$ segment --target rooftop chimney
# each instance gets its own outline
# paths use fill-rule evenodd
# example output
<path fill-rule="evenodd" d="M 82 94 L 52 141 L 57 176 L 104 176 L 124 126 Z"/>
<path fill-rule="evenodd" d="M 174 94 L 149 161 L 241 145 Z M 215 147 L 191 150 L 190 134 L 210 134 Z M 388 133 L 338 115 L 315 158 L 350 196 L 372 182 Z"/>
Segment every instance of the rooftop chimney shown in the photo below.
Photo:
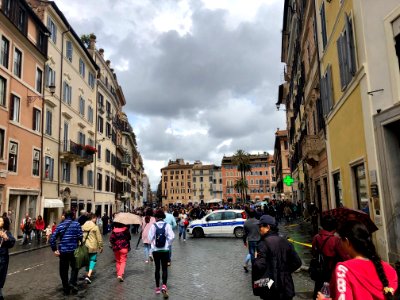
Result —
<path fill-rule="evenodd" d="M 107 60 L 106 63 L 106 64 L 109 68 L 110 64 L 110 60 Z"/>
<path fill-rule="evenodd" d="M 99 53 L 103 58 L 104 54 L 104 49 L 102 48 L 99 49 Z"/>

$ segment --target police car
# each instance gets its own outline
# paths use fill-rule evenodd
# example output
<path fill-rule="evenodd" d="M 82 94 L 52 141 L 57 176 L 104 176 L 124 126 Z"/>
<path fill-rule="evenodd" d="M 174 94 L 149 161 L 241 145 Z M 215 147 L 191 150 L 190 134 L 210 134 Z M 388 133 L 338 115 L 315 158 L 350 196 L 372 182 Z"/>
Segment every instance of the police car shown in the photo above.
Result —
<path fill-rule="evenodd" d="M 187 228 L 187 232 L 195 238 L 205 237 L 205 235 L 222 234 L 234 234 L 238 238 L 243 237 L 244 229 L 243 231 L 243 226 L 246 219 L 246 213 L 242 210 L 216 210 L 199 220 L 192 220 Z"/>

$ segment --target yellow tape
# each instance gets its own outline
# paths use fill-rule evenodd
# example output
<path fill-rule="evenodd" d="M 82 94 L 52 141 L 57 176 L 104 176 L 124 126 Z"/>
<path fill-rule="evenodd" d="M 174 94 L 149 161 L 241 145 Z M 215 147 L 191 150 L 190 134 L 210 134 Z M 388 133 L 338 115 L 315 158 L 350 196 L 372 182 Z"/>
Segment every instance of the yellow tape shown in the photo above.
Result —
<path fill-rule="evenodd" d="M 312 244 L 299 242 L 295 241 L 291 239 L 288 239 L 288 241 L 293 243 L 297 244 L 311 248 L 312 248 Z"/>

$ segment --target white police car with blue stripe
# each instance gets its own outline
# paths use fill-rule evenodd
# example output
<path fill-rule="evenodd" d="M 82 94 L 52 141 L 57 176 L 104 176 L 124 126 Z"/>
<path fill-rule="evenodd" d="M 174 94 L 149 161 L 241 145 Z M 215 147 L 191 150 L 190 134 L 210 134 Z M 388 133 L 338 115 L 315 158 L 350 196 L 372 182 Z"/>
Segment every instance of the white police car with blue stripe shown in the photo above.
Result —
<path fill-rule="evenodd" d="M 243 226 L 246 219 L 246 213 L 242 210 L 216 210 L 199 220 L 192 220 L 187 228 L 187 232 L 191 235 L 196 238 L 203 237 L 206 235 L 223 235 L 232 234 L 236 237 L 239 238 L 243 237 Z"/>

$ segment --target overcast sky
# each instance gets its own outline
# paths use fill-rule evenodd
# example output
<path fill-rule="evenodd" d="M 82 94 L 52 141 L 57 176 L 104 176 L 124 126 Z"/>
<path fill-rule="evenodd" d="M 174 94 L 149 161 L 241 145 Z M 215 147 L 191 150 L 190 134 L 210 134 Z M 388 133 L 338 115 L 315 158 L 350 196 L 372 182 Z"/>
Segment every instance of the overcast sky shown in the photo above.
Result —
<path fill-rule="evenodd" d="M 275 105 L 279 86 L 283 79 L 283 69 L 280 58 L 283 0 L 64 0 L 55 0 L 57 4 L 78 34 L 96 33 L 97 47 L 105 49 L 105 58 L 111 60 L 111 66 L 115 69 L 127 101 L 125 110 L 137 136 L 138 148 L 144 160 L 145 171 L 149 176 L 152 190 L 156 190 L 161 174 L 159 169 L 168 164 L 169 159 L 183 158 L 190 162 L 197 160 L 220 165 L 223 155 L 232 155 L 238 148 L 253 153 L 267 151 L 273 153 L 274 133 L 277 128 L 284 128 L 284 113 L 276 111 Z"/>

